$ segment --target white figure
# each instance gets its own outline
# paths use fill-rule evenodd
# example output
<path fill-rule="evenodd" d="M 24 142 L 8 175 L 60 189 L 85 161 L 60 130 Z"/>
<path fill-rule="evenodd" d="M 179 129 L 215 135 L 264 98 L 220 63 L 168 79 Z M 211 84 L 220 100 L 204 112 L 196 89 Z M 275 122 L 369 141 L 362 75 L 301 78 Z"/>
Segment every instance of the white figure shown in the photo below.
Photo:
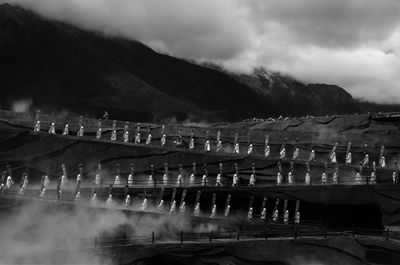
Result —
<path fill-rule="evenodd" d="M 239 143 L 236 143 L 234 147 L 233 153 L 236 154 L 240 154 Z"/>
<path fill-rule="evenodd" d="M 284 223 L 288 223 L 289 219 L 289 212 L 287 209 L 284 214 Z"/>
<path fill-rule="evenodd" d="M 309 161 L 315 161 L 315 153 L 314 149 L 312 149 L 310 154 Z"/>
<path fill-rule="evenodd" d="M 152 139 L 152 134 L 151 136 L 150 132 L 146 140 L 145 144 L 147 145 L 151 143 Z"/>
<path fill-rule="evenodd" d="M 216 152 L 220 152 L 218 151 L 222 150 L 222 142 L 220 139 L 217 143 Z"/>
<path fill-rule="evenodd" d="M 381 168 L 384 168 L 386 166 L 385 157 L 386 156 L 382 156 L 380 160 L 380 164 Z"/>
<path fill-rule="evenodd" d="M 169 215 L 175 214 L 176 205 L 176 201 L 174 200 L 172 203 L 169 213 Z"/>
<path fill-rule="evenodd" d="M 96 139 L 101 139 L 102 135 L 102 128 L 98 128 L 97 132 L 96 133 Z"/>
<path fill-rule="evenodd" d="M 355 178 L 355 184 L 358 185 L 362 184 L 361 181 L 362 183 L 362 178 L 359 172 L 357 172 Z"/>
<path fill-rule="evenodd" d="M 132 173 L 131 172 L 128 176 L 128 185 L 133 185 L 134 178 Z"/>
<path fill-rule="evenodd" d="M 282 176 L 280 172 L 278 172 L 277 175 L 277 180 L 276 184 L 279 185 L 281 185 L 282 181 Z"/>
<path fill-rule="evenodd" d="M 311 183 L 311 177 L 309 172 L 307 170 L 305 178 L 305 185 L 310 185 Z"/>
<path fill-rule="evenodd" d="M 80 192 L 79 190 L 76 194 L 75 199 L 75 201 L 78 201 L 80 198 Z"/>
<path fill-rule="evenodd" d="M 64 173 L 61 177 L 61 188 L 65 188 L 68 184 L 68 179 L 66 175 Z"/>
<path fill-rule="evenodd" d="M 189 178 L 189 182 L 191 185 L 195 184 L 195 177 L 194 173 L 192 173 Z"/>
<path fill-rule="evenodd" d="M 153 185 L 154 183 L 153 176 L 154 175 L 150 174 L 148 180 L 148 185 Z"/>
<path fill-rule="evenodd" d="M 40 132 L 40 121 L 37 121 L 34 128 L 34 132 Z"/>
<path fill-rule="evenodd" d="M 95 185 L 100 185 L 101 180 L 100 175 L 101 174 L 96 174 L 95 177 Z"/>
<path fill-rule="evenodd" d="M 129 207 L 130 205 L 130 196 L 129 193 L 126 197 L 125 202 L 125 207 Z"/>
<path fill-rule="evenodd" d="M 46 192 L 46 188 L 44 186 L 41 191 L 40 196 L 41 197 L 43 198 L 44 197 Z"/>
<path fill-rule="evenodd" d="M 280 154 L 280 159 L 286 159 L 286 149 L 287 148 L 283 147 L 279 154 Z"/>
<path fill-rule="evenodd" d="M 48 132 L 50 134 L 55 134 L 55 124 L 56 123 L 52 122 Z"/>
<path fill-rule="evenodd" d="M 77 174 L 76 183 L 81 182 L 82 181 L 82 177 L 81 174 Z"/>
<path fill-rule="evenodd" d="M 141 206 L 141 210 L 144 211 L 147 209 L 148 203 L 147 198 L 144 198 L 144 199 Z"/>
<path fill-rule="evenodd" d="M 224 215 L 226 217 L 228 217 L 230 212 L 230 205 L 227 205 Z"/>
<path fill-rule="evenodd" d="M 164 202 L 161 198 L 161 200 L 158 206 L 157 205 L 157 209 L 158 211 L 162 211 L 164 208 Z"/>
<path fill-rule="evenodd" d="M 114 203 L 113 202 L 112 194 L 109 194 L 109 195 L 106 202 L 107 205 L 110 206 Z"/>
<path fill-rule="evenodd" d="M 299 149 L 297 146 L 293 154 L 293 160 L 298 159 L 299 155 Z"/>
<path fill-rule="evenodd" d="M 179 213 L 180 215 L 184 215 L 185 214 L 185 210 L 186 206 L 185 208 L 185 202 L 182 202 L 181 206 L 179 208 Z"/>
<path fill-rule="evenodd" d="M 166 185 L 168 183 L 169 179 L 168 172 L 165 172 L 163 175 L 162 180 L 164 185 Z"/>
<path fill-rule="evenodd" d="M 207 140 L 206 139 L 205 146 L 204 150 L 207 152 L 209 152 L 211 150 L 210 146 L 210 142 L 211 141 Z"/>
<path fill-rule="evenodd" d="M 279 212 L 278 209 L 276 209 L 273 214 L 273 221 L 276 222 L 277 222 L 279 216 Z"/>
<path fill-rule="evenodd" d="M 300 213 L 298 210 L 295 215 L 295 223 L 298 224 L 300 223 Z"/>
<path fill-rule="evenodd" d="M 111 139 L 110 137 L 111 141 L 116 141 L 117 137 L 117 134 L 115 129 L 113 129 L 111 135 Z"/>
<path fill-rule="evenodd" d="M 207 176 L 205 173 L 202 178 L 202 186 L 206 186 L 207 180 Z"/>
<path fill-rule="evenodd" d="M 189 150 L 195 149 L 194 148 L 194 140 L 192 137 L 190 140 L 189 146 Z"/>
<path fill-rule="evenodd" d="M 50 183 L 49 179 L 47 175 L 44 176 L 43 186 L 44 188 L 48 187 L 49 183 Z"/>
<path fill-rule="evenodd" d="M 197 203 L 194 209 L 194 216 L 198 216 L 200 213 L 200 203 Z"/>
<path fill-rule="evenodd" d="M 254 208 L 250 207 L 248 212 L 247 217 L 248 220 L 252 220 L 253 216 L 253 209 Z"/>
<path fill-rule="evenodd" d="M 346 165 L 351 165 L 352 161 L 352 153 L 350 152 L 348 152 L 346 156 Z"/>
<path fill-rule="evenodd" d="M 289 184 L 293 184 L 294 181 L 293 182 L 293 178 L 294 180 L 292 172 L 290 171 L 288 174 L 288 182 Z"/>
<path fill-rule="evenodd" d="M 78 137 L 80 137 L 84 136 L 84 127 L 85 126 L 81 125 L 79 130 L 77 134 Z"/>
<path fill-rule="evenodd" d="M 138 132 L 135 137 L 135 144 L 139 144 L 141 140 L 141 137 L 140 132 Z"/>
<path fill-rule="evenodd" d="M 68 123 L 66 124 L 65 125 L 62 135 L 64 135 L 64 136 L 69 134 L 69 124 Z"/>
<path fill-rule="evenodd" d="M 323 172 L 321 178 L 321 184 L 325 184 L 323 185 L 327 184 L 327 180 L 328 180 L 326 172 Z"/>
<path fill-rule="evenodd" d="M 164 132 L 162 135 L 161 141 L 161 145 L 162 147 L 165 146 L 166 142 L 166 135 Z"/>
<path fill-rule="evenodd" d="M 91 200 L 91 204 L 96 204 L 97 202 L 97 195 L 95 191 L 94 193 Z"/>
<path fill-rule="evenodd" d="M 265 148 L 264 153 L 264 155 L 267 159 L 270 155 L 270 147 L 268 144 Z"/>
<path fill-rule="evenodd" d="M 370 183 L 372 184 L 376 184 L 376 176 L 374 171 L 371 172 Z"/>
<path fill-rule="evenodd" d="M 332 180 L 333 184 L 338 184 L 338 174 L 336 170 L 333 172 L 333 179 Z"/>
<path fill-rule="evenodd" d="M 214 218 L 215 217 L 217 212 L 217 208 L 215 204 L 214 204 L 212 208 L 212 209 L 211 213 L 210 218 Z"/>
<path fill-rule="evenodd" d="M 253 144 L 250 144 L 248 148 L 247 154 L 250 155 L 253 153 Z"/>
<path fill-rule="evenodd" d="M 336 153 L 334 152 L 333 151 L 330 158 L 332 163 L 337 163 Z"/>
<path fill-rule="evenodd" d="M 120 176 L 117 174 L 115 177 L 114 185 L 116 186 L 120 186 L 121 185 Z"/>
<path fill-rule="evenodd" d="M 263 209 L 261 213 L 261 220 L 265 220 L 266 218 L 267 213 L 266 208 L 263 208 Z"/>
<path fill-rule="evenodd" d="M 392 174 L 393 182 L 395 185 L 397 182 L 397 174 L 395 170 L 394 170 Z"/>
<path fill-rule="evenodd" d="M 183 180 L 182 174 L 179 174 L 177 180 L 177 186 L 180 186 L 182 184 Z"/>
<path fill-rule="evenodd" d="M 249 186 L 254 187 L 255 185 L 255 174 L 253 174 L 255 173 L 251 174 L 249 181 L 248 187 Z"/>
<path fill-rule="evenodd" d="M 364 166 L 368 167 L 369 163 L 369 156 L 370 155 L 366 154 L 363 161 L 363 166 Z"/>
<path fill-rule="evenodd" d="M 218 173 L 216 179 L 216 186 L 223 186 L 222 181 L 221 173 Z"/>
<path fill-rule="evenodd" d="M 127 143 L 128 141 L 129 143 L 129 132 L 127 129 L 124 133 L 123 138 L 123 142 Z"/>
<path fill-rule="evenodd" d="M 236 187 L 238 184 L 238 177 L 239 179 L 237 171 L 233 176 L 232 183 L 232 187 Z"/>

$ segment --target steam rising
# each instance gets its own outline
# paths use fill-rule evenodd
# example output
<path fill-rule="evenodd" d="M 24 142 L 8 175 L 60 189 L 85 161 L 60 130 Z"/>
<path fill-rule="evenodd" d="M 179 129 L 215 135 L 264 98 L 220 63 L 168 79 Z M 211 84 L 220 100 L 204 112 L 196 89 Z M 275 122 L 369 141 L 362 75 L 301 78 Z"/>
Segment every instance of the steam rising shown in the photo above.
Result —
<path fill-rule="evenodd" d="M 162 235 L 164 239 L 170 237 L 176 239 L 178 231 L 191 228 L 188 221 L 183 217 L 161 216 L 157 217 L 141 216 L 129 216 L 119 211 L 100 211 L 85 208 L 59 209 L 37 204 L 22 206 L 19 210 L 12 213 L 2 213 L 2 223 L 0 230 L 0 258 L 0 264 L 20 264 L 28 261 L 37 264 L 53 264 L 62 258 L 61 264 L 110 264 L 111 260 L 103 256 L 107 256 L 105 251 L 98 252 L 101 257 L 93 250 L 95 237 L 102 237 L 121 236 L 122 231 L 127 237 L 140 236 L 146 236 L 150 238 L 153 231 L 157 235 Z M 204 230 L 210 231 L 210 227 L 200 226 L 193 229 L 199 233 Z"/>
<path fill-rule="evenodd" d="M 34 102 L 30 99 L 23 99 L 15 101 L 12 104 L 12 110 L 16 112 L 28 112 L 30 109 L 33 103 Z"/>

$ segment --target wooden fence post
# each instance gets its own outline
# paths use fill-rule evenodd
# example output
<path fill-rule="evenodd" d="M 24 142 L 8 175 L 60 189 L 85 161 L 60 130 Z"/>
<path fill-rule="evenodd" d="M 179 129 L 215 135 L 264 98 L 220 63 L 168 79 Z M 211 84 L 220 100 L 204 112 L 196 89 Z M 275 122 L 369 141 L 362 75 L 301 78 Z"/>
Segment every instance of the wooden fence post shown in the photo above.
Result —
<path fill-rule="evenodd" d="M 183 243 L 183 231 L 181 231 L 180 234 L 180 242 Z"/>
<path fill-rule="evenodd" d="M 152 243 L 154 246 L 155 242 L 155 234 L 153 230 L 152 235 Z"/>
<path fill-rule="evenodd" d="M 213 237 L 213 230 L 211 230 L 209 237 L 209 242 L 211 242 Z"/>

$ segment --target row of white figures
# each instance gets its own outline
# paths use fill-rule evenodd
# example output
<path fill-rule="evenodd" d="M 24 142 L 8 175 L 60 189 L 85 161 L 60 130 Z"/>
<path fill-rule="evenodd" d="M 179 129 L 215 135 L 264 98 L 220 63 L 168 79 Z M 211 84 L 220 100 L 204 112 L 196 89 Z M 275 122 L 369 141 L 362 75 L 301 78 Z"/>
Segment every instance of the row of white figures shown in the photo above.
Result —
<path fill-rule="evenodd" d="M 357 172 L 354 179 L 355 184 L 364 184 L 364 182 L 360 172 L 357 171 Z M 338 172 L 335 169 L 332 175 L 332 184 L 339 184 Z M 328 176 L 326 172 L 324 171 L 321 176 L 321 184 L 328 184 Z M 369 184 L 376 184 L 376 175 L 375 171 L 372 171 L 369 180 Z M 281 172 L 277 172 L 277 177 L 276 184 L 280 186 L 283 182 L 283 176 Z M 311 176 L 309 172 L 307 171 L 305 176 L 305 180 L 304 181 L 305 185 L 311 185 Z M 294 177 L 293 173 L 289 170 L 288 177 L 288 184 L 293 184 L 294 182 Z M 397 179 L 397 175 L 396 171 L 393 171 L 393 183 L 396 183 Z"/>
<path fill-rule="evenodd" d="M 277 222 L 278 220 L 279 214 L 279 210 L 277 209 L 274 210 L 272 217 L 274 222 Z M 247 218 L 248 220 L 252 220 L 253 218 L 253 209 L 254 208 L 250 207 L 247 214 Z M 265 206 L 262 210 L 261 214 L 260 216 L 261 220 L 265 220 L 267 216 L 267 212 Z M 288 223 L 289 221 L 289 212 L 287 209 L 284 214 L 283 219 L 284 223 Z M 295 215 L 295 220 L 294 220 L 296 224 L 300 223 L 300 213 L 298 210 Z"/>
<path fill-rule="evenodd" d="M 264 154 L 265 158 L 270 156 L 270 146 L 268 145 L 269 137 L 270 136 L 266 136 Z M 330 155 L 330 159 L 331 163 L 338 163 L 335 150 L 336 150 L 337 142 L 334 149 Z M 137 144 L 141 142 L 140 127 L 139 123 L 137 130 L 134 141 Z M 279 159 L 287 159 L 285 146 L 283 146 L 279 153 Z M 345 158 L 345 164 L 350 165 L 352 161 L 352 153 L 348 151 Z M 297 145 L 292 155 L 292 159 L 295 160 L 299 158 L 300 151 Z M 379 164 L 382 169 L 386 166 L 385 157 L 382 153 L 379 159 Z M 210 140 L 206 139 L 204 147 L 204 151 L 211 151 L 211 147 Z M 236 141 L 234 145 L 233 152 L 235 154 L 240 154 L 240 150 L 239 143 Z M 128 143 L 129 139 L 129 132 L 126 127 L 124 131 L 123 141 Z M 369 166 L 369 155 L 365 153 L 365 156 L 362 162 L 363 166 Z M 163 128 L 161 140 L 161 146 L 164 146 L 166 143 L 166 135 Z M 315 152 L 312 148 L 308 161 L 315 161 Z M 52 121 L 49 131 L 50 134 L 55 134 L 55 123 Z M 220 151 L 222 148 L 222 142 L 218 137 L 216 152 Z M 251 142 L 248 147 L 247 154 L 250 155 L 253 153 L 253 145 Z M 33 131 L 37 132 L 40 131 L 40 121 L 37 121 Z M 114 127 L 111 134 L 111 140 L 116 141 L 116 131 Z M 150 144 L 152 139 L 151 133 L 149 131 L 145 144 Z M 77 134 L 79 136 L 83 136 L 84 132 L 84 128 L 82 124 Z M 194 139 L 192 135 L 189 145 L 189 149 L 194 149 Z M 99 139 L 101 138 L 101 128 L 100 126 L 96 134 L 96 138 Z M 62 135 L 68 135 L 68 124 L 66 124 Z"/>

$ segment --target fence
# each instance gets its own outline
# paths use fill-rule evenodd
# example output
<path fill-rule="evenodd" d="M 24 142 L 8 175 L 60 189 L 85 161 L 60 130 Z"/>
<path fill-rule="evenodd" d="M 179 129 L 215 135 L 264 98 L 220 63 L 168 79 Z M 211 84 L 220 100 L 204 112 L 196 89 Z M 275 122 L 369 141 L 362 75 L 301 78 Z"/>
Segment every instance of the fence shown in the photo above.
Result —
<path fill-rule="evenodd" d="M 165 235 L 152 232 L 148 235 L 132 236 L 128 236 L 124 234 L 120 236 L 110 237 L 96 237 L 92 239 L 86 239 L 81 241 L 88 247 L 91 243 L 94 248 L 122 246 L 132 245 L 174 243 L 181 244 L 199 242 L 205 243 L 210 242 L 227 242 L 251 240 L 275 240 L 279 239 L 286 240 L 290 240 L 302 238 L 318 238 L 325 239 L 337 236 L 371 238 L 371 239 L 397 242 L 392 239 L 400 239 L 391 235 L 389 229 L 384 229 L 348 228 L 329 230 L 325 228 L 304 226 L 300 225 L 284 225 L 268 224 L 261 230 L 233 230 L 229 231 L 225 230 L 220 231 L 198 232 L 177 231 L 174 235 L 172 233 Z"/>

